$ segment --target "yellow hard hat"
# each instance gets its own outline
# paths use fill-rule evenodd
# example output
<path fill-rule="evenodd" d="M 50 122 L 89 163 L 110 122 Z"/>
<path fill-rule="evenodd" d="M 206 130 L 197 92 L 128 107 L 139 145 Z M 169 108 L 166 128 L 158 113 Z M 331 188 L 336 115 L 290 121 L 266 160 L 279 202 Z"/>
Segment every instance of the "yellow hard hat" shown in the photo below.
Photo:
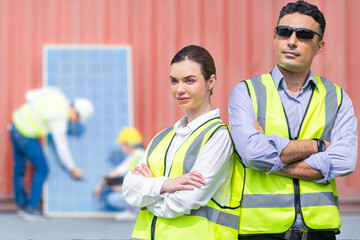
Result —
<path fill-rule="evenodd" d="M 124 127 L 120 132 L 116 141 L 118 144 L 127 143 L 133 145 L 141 144 L 143 140 L 142 136 L 138 130 L 136 128 L 132 127 Z"/>

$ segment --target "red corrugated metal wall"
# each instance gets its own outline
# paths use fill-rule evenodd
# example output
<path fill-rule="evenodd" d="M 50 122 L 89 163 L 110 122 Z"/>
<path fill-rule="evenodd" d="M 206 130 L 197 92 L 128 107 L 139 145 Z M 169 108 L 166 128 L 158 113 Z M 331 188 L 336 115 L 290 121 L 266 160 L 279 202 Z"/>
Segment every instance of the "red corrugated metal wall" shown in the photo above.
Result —
<path fill-rule="evenodd" d="M 181 47 L 191 44 L 202 45 L 211 52 L 216 62 L 218 73 L 218 81 L 214 91 L 213 106 L 221 108 L 222 117 L 227 123 L 227 101 L 231 90 L 239 81 L 271 70 L 275 64 L 273 49 L 273 31 L 280 9 L 287 1 L 279 0 L 100 0 L 0 0 L 0 186 L 0 198 L 12 198 L 12 164 L 11 149 L 6 129 L 6 125 L 10 122 L 12 110 L 22 104 L 24 92 L 29 89 L 42 86 L 42 46 L 49 43 L 58 44 L 127 44 L 132 45 L 134 90 L 134 114 L 135 124 L 144 134 L 147 143 L 157 131 L 173 124 L 184 113 L 177 108 L 168 91 L 168 72 L 170 59 Z M 310 0 L 324 12 L 327 22 L 327 28 L 325 34 L 326 47 L 324 52 L 315 59 L 312 70 L 316 73 L 327 77 L 345 89 L 353 101 L 358 119 L 360 110 L 360 83 L 357 79 L 356 71 L 360 66 L 360 33 L 356 24 L 360 21 L 360 0 Z M 359 177 L 358 169 L 353 175 L 339 179 L 339 192 L 343 197 L 360 199 Z"/>

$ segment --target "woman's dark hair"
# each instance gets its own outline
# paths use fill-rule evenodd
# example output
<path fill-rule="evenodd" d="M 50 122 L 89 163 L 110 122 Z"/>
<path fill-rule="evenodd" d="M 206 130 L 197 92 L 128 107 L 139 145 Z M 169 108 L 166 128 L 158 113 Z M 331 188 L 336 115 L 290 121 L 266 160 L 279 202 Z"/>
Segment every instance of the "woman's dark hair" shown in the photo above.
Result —
<path fill-rule="evenodd" d="M 296 2 L 289 3 L 285 6 L 284 6 L 280 12 L 277 25 L 279 24 L 280 20 L 283 16 L 297 12 L 301 14 L 307 15 L 311 17 L 318 23 L 320 27 L 321 33 L 320 33 L 323 38 L 326 24 L 325 19 L 323 14 L 318 8 L 318 7 L 307 2 L 302 0 L 300 0 Z"/>
<path fill-rule="evenodd" d="M 214 61 L 212 57 L 208 51 L 204 48 L 200 46 L 192 45 L 191 45 L 181 49 L 173 58 L 171 61 L 171 65 L 174 63 L 180 62 L 186 60 L 190 60 L 197 63 L 201 65 L 201 71 L 206 81 L 209 80 L 212 75 L 216 75 L 216 70 Z"/>

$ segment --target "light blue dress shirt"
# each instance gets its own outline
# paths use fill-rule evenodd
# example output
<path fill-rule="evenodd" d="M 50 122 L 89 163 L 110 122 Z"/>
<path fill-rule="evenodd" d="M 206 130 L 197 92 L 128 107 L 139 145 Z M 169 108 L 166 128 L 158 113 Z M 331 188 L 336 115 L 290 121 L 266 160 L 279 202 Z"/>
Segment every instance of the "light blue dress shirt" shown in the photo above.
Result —
<path fill-rule="evenodd" d="M 263 170 L 270 169 L 269 174 L 280 170 L 287 165 L 281 162 L 279 156 L 290 140 L 273 134 L 269 135 L 260 134 L 253 125 L 256 115 L 246 86 L 244 82 L 239 82 L 231 92 L 228 109 L 229 113 L 229 120 L 232 134 L 236 148 L 246 166 L 258 170 Z M 343 91 L 343 99 L 336 118 L 334 126 L 331 132 L 331 144 L 325 151 L 314 154 L 303 160 L 313 168 L 321 171 L 324 178 L 316 180 L 316 182 L 327 184 L 328 181 L 339 176 L 344 176 L 352 173 L 355 169 L 357 157 L 357 147 L 358 143 L 357 130 L 357 122 L 352 103 L 348 95 Z M 276 65 L 271 73 L 284 107 L 289 123 L 290 130 L 292 137 L 296 137 L 312 93 L 313 83 L 317 87 L 313 74 L 310 72 L 306 81 L 300 92 L 295 98 L 288 90 L 282 74 Z"/>

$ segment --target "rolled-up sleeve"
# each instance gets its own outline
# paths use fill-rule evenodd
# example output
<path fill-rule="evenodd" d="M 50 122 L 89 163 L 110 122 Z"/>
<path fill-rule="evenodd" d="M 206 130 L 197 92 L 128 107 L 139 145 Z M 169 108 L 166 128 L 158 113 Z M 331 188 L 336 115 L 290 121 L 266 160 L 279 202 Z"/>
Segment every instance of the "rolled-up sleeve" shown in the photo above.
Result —
<path fill-rule="evenodd" d="M 343 100 L 337 115 L 334 126 L 331 133 L 331 144 L 326 151 L 311 155 L 310 157 L 304 160 L 309 165 L 313 168 L 322 172 L 323 177 L 325 178 L 316 180 L 316 182 L 326 183 L 330 180 L 340 176 L 345 176 L 351 174 L 355 169 L 357 158 L 358 139 L 357 126 L 357 120 L 354 113 L 354 109 L 351 100 L 347 94 L 343 90 Z"/>
<path fill-rule="evenodd" d="M 256 119 L 256 115 L 245 83 L 241 81 L 232 91 L 230 97 L 228 106 L 230 127 L 235 146 L 243 161 L 246 166 L 258 170 L 271 170 L 267 173 L 275 172 L 287 166 L 280 161 L 280 155 L 283 150 L 288 144 L 290 140 L 276 135 L 270 135 L 260 134 L 254 126 L 253 124 Z"/>

